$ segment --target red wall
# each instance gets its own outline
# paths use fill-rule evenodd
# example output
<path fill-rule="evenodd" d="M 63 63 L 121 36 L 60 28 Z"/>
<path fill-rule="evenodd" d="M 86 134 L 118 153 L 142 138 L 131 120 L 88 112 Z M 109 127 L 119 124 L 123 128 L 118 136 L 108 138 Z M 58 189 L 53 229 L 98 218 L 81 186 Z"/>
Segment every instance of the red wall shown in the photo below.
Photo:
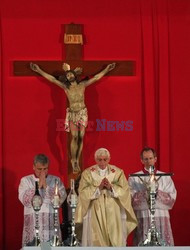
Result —
<path fill-rule="evenodd" d="M 2 93 L 1 104 L 2 129 L 1 172 L 2 187 L 0 191 L 1 209 L 4 213 L 1 222 L 1 244 L 4 249 L 18 249 L 21 244 L 23 217 L 23 208 L 17 197 L 19 181 L 22 176 L 31 173 L 33 156 L 40 152 L 47 154 L 51 160 L 50 172 L 61 176 L 63 180 L 67 185 L 66 157 L 66 133 L 56 131 L 56 119 L 64 119 L 65 115 L 66 100 L 64 92 L 59 88 L 39 77 L 14 77 L 11 64 L 16 60 L 62 60 L 62 46 L 60 40 L 61 28 L 63 24 L 74 22 L 84 24 L 84 31 L 86 38 L 86 42 L 84 46 L 84 60 L 136 60 L 136 77 L 106 77 L 94 86 L 89 86 L 86 92 L 86 102 L 89 113 L 89 119 L 94 126 L 85 134 L 83 160 L 85 168 L 94 163 L 93 156 L 95 150 L 99 147 L 106 147 L 110 150 L 112 158 L 111 162 L 125 170 L 126 175 L 137 170 L 141 167 L 139 157 L 139 153 L 142 147 L 148 144 L 156 148 L 160 157 L 158 169 L 175 172 L 174 179 L 178 193 L 177 201 L 171 213 L 171 218 L 175 241 L 176 245 L 190 245 L 189 235 L 190 211 L 187 204 L 190 190 L 188 183 L 189 175 L 188 161 L 190 144 L 189 139 L 190 118 L 188 114 L 188 108 L 190 104 L 189 91 L 190 76 L 189 71 L 190 45 L 190 2 L 186 0 L 126 0 L 114 1 L 106 0 L 96 1 L 80 0 L 67 1 L 63 0 L 49 1 L 41 1 L 5 0 L 1 6 L 1 89 Z M 133 121 L 133 131 L 100 131 L 96 131 L 96 119 L 105 119 L 109 121 Z"/>

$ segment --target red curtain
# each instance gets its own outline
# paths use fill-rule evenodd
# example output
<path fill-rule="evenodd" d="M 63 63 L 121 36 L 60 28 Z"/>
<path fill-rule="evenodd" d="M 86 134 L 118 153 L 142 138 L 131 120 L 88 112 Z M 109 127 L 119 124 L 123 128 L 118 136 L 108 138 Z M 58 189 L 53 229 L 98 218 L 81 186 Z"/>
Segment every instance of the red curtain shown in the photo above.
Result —
<path fill-rule="evenodd" d="M 1 15 L 1 11 L 0 14 L 0 77 L 1 75 L 0 80 L 0 248 L 1 246 L 1 249 L 4 244 L 3 226 L 5 221 L 4 222 L 3 215 L 3 211 L 4 205 L 3 201 L 4 195 L 3 197 L 4 191 L 3 193 L 4 188 L 3 175 L 3 147 L 2 149 L 3 143 L 3 79 L 2 60 L 3 55 L 2 44 L 2 36 L 1 32 L 2 30 Z"/>
<path fill-rule="evenodd" d="M 157 150 L 159 157 L 158 161 L 164 163 L 164 166 L 162 163 L 162 170 L 171 171 L 170 156 L 170 142 L 169 138 L 170 134 L 169 132 L 170 124 L 170 82 L 169 74 L 170 70 L 169 61 L 169 24 L 168 1 L 163 0 L 155 1 L 149 0 L 146 5 L 143 0 L 141 3 L 141 18 L 142 50 L 141 54 L 142 58 L 141 72 L 142 74 L 142 96 L 143 132 L 143 145 L 151 145 Z"/>
<path fill-rule="evenodd" d="M 45 3 L 35 0 L 31 2 L 7 0 L 2 2 L 0 44 L 1 57 L 0 62 L 1 83 L 0 94 L 1 98 L 0 107 L 0 184 L 0 248 L 9 250 L 21 248 L 21 243 L 23 220 L 23 206 L 18 200 L 18 186 L 21 177 L 32 173 L 32 162 L 35 154 L 42 152 L 48 155 L 51 161 L 50 170 L 52 174 L 59 175 L 67 186 L 67 148 L 66 133 L 57 129 L 57 121 L 65 118 L 66 98 L 64 92 L 56 86 L 39 77 L 14 77 L 13 72 L 13 61 L 26 60 L 61 60 L 64 53 L 60 39 L 62 25 L 71 22 L 84 24 L 85 43 L 84 48 L 84 60 L 134 60 L 136 64 L 136 75 L 132 77 L 105 77 L 98 83 L 87 88 L 85 95 L 86 103 L 89 113 L 89 126 L 86 132 L 84 140 L 83 160 L 84 168 L 94 164 L 94 152 L 98 147 L 107 147 L 111 153 L 111 163 L 123 168 L 127 176 L 141 168 L 139 156 L 140 150 L 146 145 L 157 148 L 158 156 L 158 169 L 168 172 L 174 172 L 174 180 L 178 193 L 177 201 L 171 212 L 171 221 L 176 245 L 190 246 L 189 234 L 190 214 L 188 203 L 190 189 L 188 180 L 189 172 L 188 163 L 190 143 L 189 136 L 190 119 L 188 114 L 190 105 L 189 90 L 190 75 L 189 70 L 190 46 L 190 0 L 123 0 L 119 1 L 101 0 L 91 2 L 87 0 L 63 1 L 46 1 Z M 121 129 L 113 131 L 108 130 L 110 122 L 119 122 L 132 121 L 132 131 L 125 131 Z M 98 121 L 106 120 L 106 131 L 97 131 Z"/>

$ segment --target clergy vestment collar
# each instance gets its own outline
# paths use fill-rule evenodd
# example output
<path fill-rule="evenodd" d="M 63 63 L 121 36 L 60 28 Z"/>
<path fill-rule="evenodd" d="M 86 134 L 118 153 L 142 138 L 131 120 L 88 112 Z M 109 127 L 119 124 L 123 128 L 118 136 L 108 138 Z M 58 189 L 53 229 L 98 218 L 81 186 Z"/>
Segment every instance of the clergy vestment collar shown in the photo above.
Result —
<path fill-rule="evenodd" d="M 99 173 L 100 176 L 104 176 L 108 173 L 108 169 L 107 165 L 106 168 L 102 169 L 97 165 L 97 169 Z"/>
<path fill-rule="evenodd" d="M 149 174 L 149 172 L 147 168 L 146 170 L 145 166 L 142 170 L 144 174 Z M 154 172 L 156 173 L 157 171 L 156 167 Z"/>

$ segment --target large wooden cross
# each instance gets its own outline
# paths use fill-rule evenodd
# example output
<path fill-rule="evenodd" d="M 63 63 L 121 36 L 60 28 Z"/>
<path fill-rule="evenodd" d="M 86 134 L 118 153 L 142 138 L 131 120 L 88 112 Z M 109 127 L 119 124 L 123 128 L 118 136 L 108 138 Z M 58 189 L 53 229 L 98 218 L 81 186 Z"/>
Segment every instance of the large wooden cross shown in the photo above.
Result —
<path fill-rule="evenodd" d="M 110 71 L 107 75 L 116 76 L 131 76 L 135 75 L 135 62 L 133 61 L 86 61 L 82 60 L 83 54 L 83 43 L 84 39 L 83 32 L 83 25 L 79 24 L 75 24 L 71 23 L 72 24 L 66 24 L 62 26 L 62 39 L 63 47 L 65 51 L 62 56 L 63 61 L 31 61 L 37 64 L 46 72 L 52 75 L 58 76 L 63 74 L 62 66 L 63 62 L 67 63 L 71 66 L 71 70 L 77 67 L 82 67 L 83 71 L 83 75 L 86 76 L 94 75 L 94 73 L 97 73 L 107 66 L 109 63 L 116 62 L 116 66 L 114 70 Z M 40 76 L 30 69 L 30 61 L 14 61 L 14 75 L 17 76 Z M 68 160 L 68 180 L 73 177 L 72 168 L 71 163 L 69 158 Z M 70 139 L 67 140 L 70 141 Z"/>

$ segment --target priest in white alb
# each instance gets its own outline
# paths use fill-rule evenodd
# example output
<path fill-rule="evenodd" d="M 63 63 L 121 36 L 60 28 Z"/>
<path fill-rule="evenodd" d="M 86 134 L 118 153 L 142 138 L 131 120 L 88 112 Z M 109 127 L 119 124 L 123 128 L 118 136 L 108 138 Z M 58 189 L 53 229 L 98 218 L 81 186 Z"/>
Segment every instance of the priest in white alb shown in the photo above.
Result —
<path fill-rule="evenodd" d="M 170 221 L 170 217 L 169 210 L 171 210 L 176 200 L 177 192 L 173 181 L 170 176 L 162 176 L 157 182 L 158 187 L 157 192 L 155 203 L 155 216 L 154 220 L 156 228 L 159 233 L 159 237 L 164 241 L 167 246 L 174 246 L 174 241 Z M 147 183 L 150 177 L 149 176 L 141 176 L 141 180 L 138 176 L 136 177 L 131 177 L 128 179 L 131 190 L 132 198 L 132 204 L 136 215 L 138 220 L 138 227 L 135 229 L 134 234 L 133 245 L 135 246 L 140 244 L 146 239 L 148 231 L 150 227 L 150 214 L 148 194 L 146 185 L 143 183 Z M 136 174 L 142 174 L 144 173 L 149 174 L 149 166 L 155 166 L 157 159 L 156 151 L 152 148 L 146 146 L 141 152 L 141 162 L 144 166 L 143 170 L 135 173 Z M 154 173 L 163 174 L 165 173 L 157 170 Z"/>

